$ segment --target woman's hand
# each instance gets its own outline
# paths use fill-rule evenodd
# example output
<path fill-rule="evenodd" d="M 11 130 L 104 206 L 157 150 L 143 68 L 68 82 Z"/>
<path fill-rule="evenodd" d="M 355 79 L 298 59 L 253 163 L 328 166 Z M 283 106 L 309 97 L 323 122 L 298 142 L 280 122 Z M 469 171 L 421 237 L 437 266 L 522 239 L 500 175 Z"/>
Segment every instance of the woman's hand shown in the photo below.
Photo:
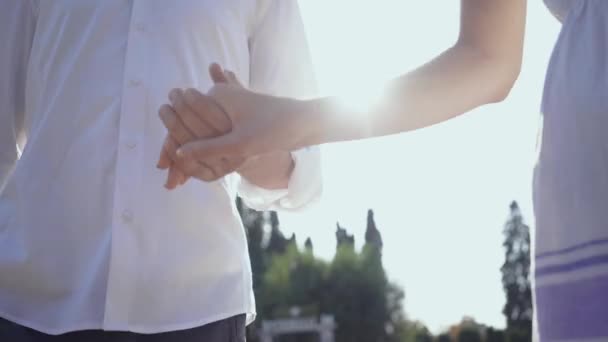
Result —
<path fill-rule="evenodd" d="M 232 130 L 226 134 L 216 137 L 202 139 L 188 143 L 178 149 L 177 154 L 184 161 L 194 160 L 207 164 L 216 164 L 218 159 L 225 158 L 236 160 L 244 160 L 253 157 L 281 151 L 291 151 L 300 147 L 307 133 L 306 117 L 298 114 L 302 105 L 301 101 L 264 95 L 252 92 L 239 85 L 232 72 L 226 72 L 229 78 L 229 83 L 218 83 L 206 94 L 214 99 L 224 110 L 232 122 Z"/>

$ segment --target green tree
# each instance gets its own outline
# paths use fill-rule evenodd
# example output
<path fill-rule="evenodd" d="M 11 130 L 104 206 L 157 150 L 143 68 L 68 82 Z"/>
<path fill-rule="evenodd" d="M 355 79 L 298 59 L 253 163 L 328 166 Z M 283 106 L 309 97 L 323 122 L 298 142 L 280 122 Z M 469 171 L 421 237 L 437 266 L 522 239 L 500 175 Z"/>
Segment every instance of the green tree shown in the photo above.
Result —
<path fill-rule="evenodd" d="M 504 339 L 508 342 L 529 342 L 532 340 L 531 335 L 529 332 L 524 329 L 520 328 L 511 328 L 506 331 L 506 339 Z"/>
<path fill-rule="evenodd" d="M 383 245 L 381 234 L 379 230 L 377 229 L 374 217 L 374 213 L 372 209 L 368 210 L 367 223 L 365 235 L 365 240 L 366 244 L 374 245 L 378 248 L 381 249 Z"/>
<path fill-rule="evenodd" d="M 373 213 L 370 209 L 368 217 L 365 243 L 361 252 L 357 253 L 354 248 L 354 237 L 347 232 L 345 228 L 338 225 L 336 233 L 337 245 L 337 252 L 332 262 L 329 266 L 326 284 L 324 288 L 324 299 L 322 309 L 326 312 L 334 314 L 338 327 L 336 334 L 336 342 L 376 342 L 394 340 L 407 329 L 403 324 L 402 306 L 403 292 L 398 286 L 389 283 L 382 262 L 382 239 L 374 221 Z"/>
<path fill-rule="evenodd" d="M 433 336 L 425 325 L 420 322 L 416 321 L 404 321 L 403 335 L 400 336 L 400 342 L 433 342 Z"/>
<path fill-rule="evenodd" d="M 348 244 L 338 246 L 335 256 L 329 266 L 323 293 L 322 305 L 322 311 L 330 313 L 334 315 L 338 325 L 336 336 L 337 342 L 359 341 L 357 334 L 358 330 L 358 324 L 364 319 L 357 299 L 359 294 L 359 273 L 358 256 L 354 249 Z"/>
<path fill-rule="evenodd" d="M 257 303 L 258 321 L 248 328 L 248 341 L 258 341 L 255 331 L 263 319 L 273 319 L 289 316 L 296 307 L 303 317 L 316 316 L 322 313 L 333 314 L 337 323 L 336 342 L 432 342 L 432 337 L 426 328 L 419 324 L 411 324 L 405 318 L 402 305 L 404 294 L 400 287 L 388 281 L 382 262 L 382 236 L 376 226 L 373 211 L 368 211 L 365 243 L 360 253 L 355 250 L 354 236 L 338 224 L 336 231 L 337 248 L 335 256 L 329 264 L 315 257 L 312 241 L 307 238 L 303 251 L 298 248 L 294 234 L 288 240 L 281 231 L 277 213 L 263 213 L 248 209 L 240 199 L 237 203 L 247 234 Z M 280 341 L 299 342 L 311 342 L 311 334 L 281 337 Z"/>
<path fill-rule="evenodd" d="M 449 334 L 447 333 L 441 333 L 437 338 L 437 342 L 451 342 L 451 338 Z"/>
<path fill-rule="evenodd" d="M 269 258 L 266 254 L 267 237 L 264 228 L 268 223 L 267 215 L 262 212 L 256 211 L 247 207 L 241 198 L 237 198 L 236 203 L 237 208 L 242 220 L 247 237 L 249 257 L 251 262 L 253 286 L 255 296 L 257 300 L 263 295 L 262 291 L 263 287 L 263 278 L 266 271 Z M 258 325 L 254 324 L 247 327 L 247 340 L 251 342 L 257 342 L 258 338 L 256 329 Z M 258 321 L 263 320 L 266 316 L 258 308 Z"/>
<path fill-rule="evenodd" d="M 531 340 L 532 321 L 533 311 L 530 278 L 530 232 L 529 227 L 525 224 L 518 205 L 515 201 L 510 204 L 510 212 L 508 220 L 504 228 L 504 233 L 505 239 L 503 245 L 505 249 L 505 261 L 501 269 L 503 286 L 506 296 L 506 302 L 503 311 L 507 321 L 507 334 L 510 339 L 518 339 L 521 335 L 527 341 Z"/>
<path fill-rule="evenodd" d="M 480 333 L 475 329 L 463 329 L 459 332 L 458 337 L 458 342 L 482 342 L 482 339 Z"/>
<path fill-rule="evenodd" d="M 314 252 L 314 249 L 312 241 L 309 236 L 305 241 L 305 251 L 311 254 L 315 253 Z"/>
<path fill-rule="evenodd" d="M 270 235 L 266 249 L 269 254 L 282 254 L 286 252 L 287 248 L 290 243 L 290 240 L 295 240 L 295 236 L 292 236 L 292 239 L 286 239 L 284 235 L 281 231 L 279 221 L 276 212 L 270 212 L 269 222 L 271 229 Z"/>
<path fill-rule="evenodd" d="M 354 246 L 355 242 L 354 240 L 354 236 L 349 234 L 345 228 L 341 227 L 339 223 L 337 223 L 336 234 L 337 245 L 337 249 L 340 249 L 340 247 L 345 246 L 349 248 L 354 250 Z"/>
<path fill-rule="evenodd" d="M 504 331 L 491 328 L 490 327 L 487 331 L 487 335 L 486 342 L 505 342 L 505 336 Z"/>
<path fill-rule="evenodd" d="M 387 287 L 386 299 L 386 303 L 387 313 L 390 318 L 390 322 L 387 326 L 389 327 L 389 335 L 397 336 L 397 338 L 392 338 L 391 340 L 397 341 L 401 340 L 399 336 L 402 336 L 403 329 L 399 329 L 405 327 L 405 325 L 401 323 L 406 322 L 406 319 L 403 308 L 403 301 L 405 297 L 405 293 L 401 287 L 393 283 L 389 283 Z"/>
<path fill-rule="evenodd" d="M 265 254 L 264 241 L 264 226 L 267 222 L 263 213 L 248 208 L 240 198 L 237 198 L 237 208 L 241 217 L 247 236 L 249 256 L 250 256 L 253 278 L 253 283 L 254 291 L 257 293 L 260 287 L 263 275 L 266 270 L 266 266 L 267 262 Z"/>

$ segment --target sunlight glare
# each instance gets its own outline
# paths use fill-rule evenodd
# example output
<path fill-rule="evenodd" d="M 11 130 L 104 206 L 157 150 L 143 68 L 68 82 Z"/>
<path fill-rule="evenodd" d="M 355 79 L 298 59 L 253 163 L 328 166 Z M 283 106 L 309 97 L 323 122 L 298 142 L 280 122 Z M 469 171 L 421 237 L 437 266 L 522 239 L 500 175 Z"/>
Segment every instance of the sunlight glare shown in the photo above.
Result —
<path fill-rule="evenodd" d="M 339 105 L 346 107 L 351 112 L 362 115 L 370 113 L 370 110 L 378 104 L 385 93 L 385 89 L 384 85 L 387 81 L 374 79 L 371 77 L 367 77 L 360 83 L 345 83 L 341 88 L 342 90 L 338 96 Z"/>

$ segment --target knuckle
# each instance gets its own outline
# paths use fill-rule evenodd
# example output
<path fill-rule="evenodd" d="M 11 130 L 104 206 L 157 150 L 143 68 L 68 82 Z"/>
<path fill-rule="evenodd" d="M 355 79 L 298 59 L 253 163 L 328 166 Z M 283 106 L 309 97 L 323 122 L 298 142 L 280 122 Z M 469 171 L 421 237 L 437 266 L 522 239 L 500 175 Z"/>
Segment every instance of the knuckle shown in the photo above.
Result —
<path fill-rule="evenodd" d="M 170 95 L 171 103 L 172 104 L 174 109 L 178 112 L 182 112 L 186 109 L 185 108 L 184 100 L 182 91 L 178 89 L 173 89 Z"/>
<path fill-rule="evenodd" d="M 200 96 L 200 92 L 197 90 L 193 88 L 189 88 L 184 91 L 184 98 L 185 102 L 191 106 L 195 105 L 198 103 Z"/>
<path fill-rule="evenodd" d="M 176 121 L 174 116 L 170 115 L 172 116 L 169 116 L 165 123 L 167 129 L 171 132 L 175 132 L 177 129 L 177 121 Z"/>
<path fill-rule="evenodd" d="M 170 131 L 175 129 L 176 123 L 176 119 L 172 112 L 167 111 L 163 111 L 160 115 L 162 121 L 166 128 Z"/>
<path fill-rule="evenodd" d="M 173 88 L 169 93 L 169 99 L 172 101 L 179 96 L 181 90 L 178 88 Z"/>
<path fill-rule="evenodd" d="M 160 106 L 158 112 L 160 117 L 161 116 L 166 115 L 166 113 L 170 111 L 171 108 L 170 105 L 166 104 L 164 104 Z"/>
<path fill-rule="evenodd" d="M 178 146 L 177 142 L 170 136 L 169 135 L 166 139 L 166 146 L 168 151 L 176 151 Z"/>
<path fill-rule="evenodd" d="M 164 104 L 159 108 L 158 113 L 159 117 L 164 121 L 170 116 L 171 116 L 171 108 L 168 104 Z"/>

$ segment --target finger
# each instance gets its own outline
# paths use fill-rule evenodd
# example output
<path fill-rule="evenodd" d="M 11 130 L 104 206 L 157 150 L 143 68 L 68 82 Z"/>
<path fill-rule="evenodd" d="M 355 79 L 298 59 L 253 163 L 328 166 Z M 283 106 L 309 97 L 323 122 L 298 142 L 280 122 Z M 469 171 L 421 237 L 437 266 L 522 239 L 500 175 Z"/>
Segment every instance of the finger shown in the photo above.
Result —
<path fill-rule="evenodd" d="M 169 168 L 169 170 L 167 180 L 165 186 L 168 190 L 172 190 L 174 189 L 183 182 L 185 177 L 181 170 L 180 170 L 174 166 Z"/>
<path fill-rule="evenodd" d="M 210 169 L 205 170 L 201 170 L 202 172 L 197 175 L 197 178 L 201 179 L 205 181 L 210 182 L 218 180 L 236 171 L 243 164 L 242 160 L 223 158 L 220 159 L 210 165 Z M 213 170 L 213 172 L 209 171 Z"/>
<path fill-rule="evenodd" d="M 243 87 L 242 83 L 239 80 L 235 73 L 229 70 L 226 70 L 225 73 L 227 75 L 227 79 L 228 79 L 227 83 L 241 87 Z"/>
<path fill-rule="evenodd" d="M 170 173 L 167 185 L 168 189 L 172 189 L 179 185 L 183 185 L 188 179 L 188 175 L 196 174 L 202 168 L 203 170 L 206 166 L 193 160 L 178 159 L 176 152 L 180 145 L 193 140 L 196 138 L 191 131 L 186 128 L 178 116 L 169 105 L 161 106 L 160 115 L 170 132 L 166 143 L 165 154 L 172 160 L 176 162 L 173 166 L 173 169 L 178 169 Z M 194 117 L 194 115 L 190 115 L 190 119 L 194 120 L 197 124 L 201 124 L 200 120 Z M 204 131 L 203 134 L 209 134 Z M 202 129 L 209 129 L 205 127 Z"/>
<path fill-rule="evenodd" d="M 194 89 L 187 89 L 183 94 L 182 98 L 186 106 L 190 108 L 194 112 L 198 114 L 199 119 L 205 122 L 209 126 L 213 128 L 214 132 L 213 136 L 217 136 L 229 132 L 232 128 L 232 121 L 222 108 L 212 97 L 205 95 Z M 184 105 L 181 102 L 180 105 Z"/>
<path fill-rule="evenodd" d="M 195 160 L 184 158 L 179 158 L 176 153 L 179 146 L 175 140 L 169 135 L 167 139 L 166 152 L 167 154 L 174 163 L 171 165 L 181 171 L 184 176 L 184 178 L 181 183 L 185 183 L 191 175 L 197 175 L 200 171 L 201 168 L 209 168 L 208 166 Z"/>
<path fill-rule="evenodd" d="M 189 140 L 208 137 L 216 135 L 215 128 L 207 123 L 206 121 L 201 119 L 201 115 L 196 113 L 200 111 L 211 110 L 206 108 L 197 109 L 188 105 L 186 101 L 186 93 L 195 92 L 199 92 L 193 89 L 185 91 L 175 89 L 170 92 L 169 97 L 172 104 L 167 110 L 177 116 L 181 122 L 189 132 L 191 136 Z M 181 144 L 185 143 L 185 141 L 179 143 Z"/>
<path fill-rule="evenodd" d="M 165 138 L 165 143 L 163 147 L 164 153 L 168 156 L 171 161 L 167 178 L 165 185 L 167 189 L 171 190 L 175 188 L 179 185 L 184 183 L 186 178 L 183 171 L 180 168 L 177 162 L 172 162 L 177 160 L 177 156 L 175 154 L 176 149 L 179 147 L 173 138 L 169 135 Z"/>
<path fill-rule="evenodd" d="M 223 69 L 220 65 L 216 63 L 212 63 L 209 68 L 209 72 L 212 79 L 214 83 L 228 83 L 228 80 L 225 73 Z"/>
<path fill-rule="evenodd" d="M 214 138 L 195 141 L 182 145 L 177 151 L 178 158 L 190 158 L 205 162 L 217 160 L 222 157 L 239 159 L 237 158 L 245 158 L 249 156 L 244 146 L 248 146 L 246 142 L 238 143 L 232 133 L 231 133 Z"/>
<path fill-rule="evenodd" d="M 169 132 L 169 133 L 177 142 L 180 145 L 195 139 L 195 137 L 191 131 L 187 128 L 176 113 L 171 106 L 165 104 L 160 107 L 159 111 L 159 115 L 163 123 Z"/>

